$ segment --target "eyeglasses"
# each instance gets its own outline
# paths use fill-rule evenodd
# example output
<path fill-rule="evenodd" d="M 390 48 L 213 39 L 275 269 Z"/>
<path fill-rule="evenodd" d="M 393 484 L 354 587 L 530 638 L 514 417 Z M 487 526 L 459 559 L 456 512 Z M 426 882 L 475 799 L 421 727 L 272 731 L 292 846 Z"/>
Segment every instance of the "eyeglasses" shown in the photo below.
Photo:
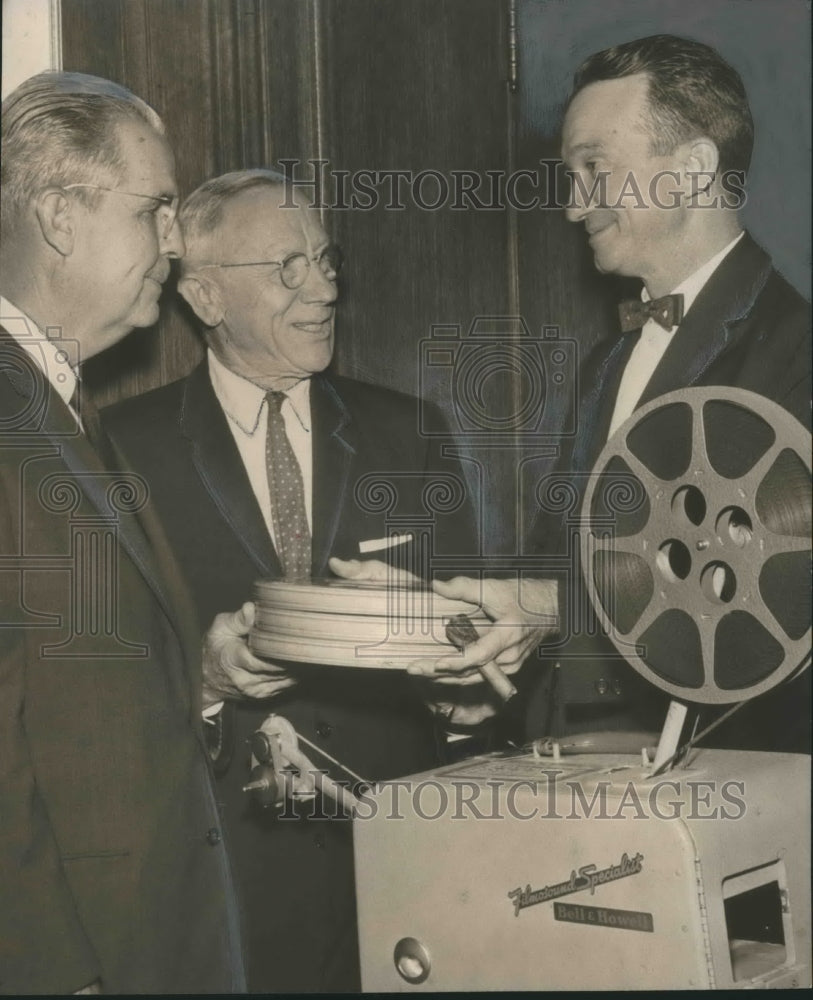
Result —
<path fill-rule="evenodd" d="M 153 213 L 160 238 L 164 239 L 168 238 L 176 222 L 179 204 L 178 196 L 144 194 L 126 191 L 88 183 L 75 183 L 63 186 L 65 190 L 80 188 L 92 189 L 132 197 L 145 198 L 157 203 Z"/>
<path fill-rule="evenodd" d="M 331 243 L 321 252 L 311 257 L 302 252 L 292 253 L 280 261 L 267 261 L 232 263 L 213 263 L 200 265 L 200 269 L 213 268 L 230 268 L 272 266 L 279 268 L 279 275 L 283 285 L 291 291 L 300 288 L 307 279 L 312 262 L 316 263 L 324 277 L 330 281 L 336 281 L 343 264 L 343 255 L 340 247 Z"/>

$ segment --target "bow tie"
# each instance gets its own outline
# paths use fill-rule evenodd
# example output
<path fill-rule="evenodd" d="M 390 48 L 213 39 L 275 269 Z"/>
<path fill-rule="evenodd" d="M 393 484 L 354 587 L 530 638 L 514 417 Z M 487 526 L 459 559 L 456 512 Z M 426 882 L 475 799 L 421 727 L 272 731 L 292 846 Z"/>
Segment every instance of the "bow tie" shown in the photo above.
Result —
<path fill-rule="evenodd" d="M 672 294 L 646 302 L 636 299 L 623 301 L 619 305 L 619 314 L 622 332 L 626 333 L 639 329 L 651 318 L 666 331 L 679 324 L 683 316 L 683 294 Z"/>

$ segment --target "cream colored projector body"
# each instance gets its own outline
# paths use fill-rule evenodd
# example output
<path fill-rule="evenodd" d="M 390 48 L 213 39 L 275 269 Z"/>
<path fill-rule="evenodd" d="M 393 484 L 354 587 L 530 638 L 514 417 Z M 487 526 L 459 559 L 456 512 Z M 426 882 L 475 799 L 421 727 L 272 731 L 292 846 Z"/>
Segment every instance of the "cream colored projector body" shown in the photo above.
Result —
<path fill-rule="evenodd" d="M 676 755 L 687 703 L 726 705 L 753 699 L 792 676 L 810 658 L 810 433 L 777 405 L 746 391 L 715 387 L 676 391 L 638 409 L 607 443 L 589 477 L 581 510 L 568 517 L 590 598 L 606 634 L 634 668 L 673 699 L 658 749 L 663 773 L 640 757 L 573 755 L 557 761 L 530 753 L 477 758 L 415 777 L 399 791 L 386 785 L 360 803 L 354 825 L 363 989 L 369 991 L 583 990 L 802 987 L 811 985 L 810 824 L 810 759 L 790 754 L 690 749 L 683 764 L 664 770 Z M 554 476 L 538 492 L 552 507 L 576 493 Z"/>
<path fill-rule="evenodd" d="M 530 754 L 473 758 L 365 795 L 354 823 L 363 991 L 410 991 L 680 989 L 810 986 L 811 982 L 811 935 L 809 817 L 810 761 L 800 755 L 694 750 L 688 764 L 653 779 L 633 756 L 567 756 L 556 762 Z"/>

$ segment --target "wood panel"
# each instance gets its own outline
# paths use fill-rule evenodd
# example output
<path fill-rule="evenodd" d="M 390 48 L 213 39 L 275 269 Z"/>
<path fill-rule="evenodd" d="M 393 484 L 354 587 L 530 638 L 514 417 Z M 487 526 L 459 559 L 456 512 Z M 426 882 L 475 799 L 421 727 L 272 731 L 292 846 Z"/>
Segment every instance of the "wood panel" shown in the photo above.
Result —
<path fill-rule="evenodd" d="M 176 155 L 180 191 L 189 192 L 208 177 L 230 170 L 272 164 L 278 156 L 314 156 L 315 122 L 311 109 L 313 62 L 311 5 L 293 0 L 62 0 L 63 67 L 104 76 L 124 84 L 148 101 L 164 118 Z M 124 342 L 88 363 L 84 374 L 100 405 L 153 388 L 186 374 L 202 355 L 202 347 L 186 307 L 174 289 L 175 274 L 164 289 L 161 321 L 152 329 L 135 331 Z"/>
<path fill-rule="evenodd" d="M 453 170 L 503 169 L 506 163 L 504 5 L 485 0 L 439 3 L 435 0 L 354 0 L 325 4 L 325 150 L 330 170 L 361 171 L 405 170 L 414 176 L 429 169 L 448 179 Z M 417 344 L 438 323 L 458 323 L 467 328 L 476 315 L 506 312 L 507 304 L 504 264 L 507 254 L 505 213 L 450 208 L 451 199 L 437 210 L 425 210 L 410 196 L 408 181 L 402 183 L 404 208 L 386 208 L 389 185 L 381 183 L 379 203 L 369 210 L 330 212 L 330 223 L 348 253 L 338 358 L 345 372 L 376 378 L 401 389 L 417 390 Z M 429 204 L 439 199 L 440 187 L 428 176 L 421 186 L 421 197 Z"/>
<path fill-rule="evenodd" d="M 324 45 L 324 153 L 329 171 L 342 171 L 362 180 L 362 172 L 407 171 L 399 197 L 391 198 L 389 182 L 372 183 L 378 201 L 368 208 L 328 211 L 328 220 L 347 257 L 339 315 L 336 364 L 346 374 L 425 396 L 439 404 L 458 430 L 460 411 L 454 398 L 460 366 L 428 371 L 422 359 L 434 325 L 458 326 L 464 338 L 477 316 L 507 316 L 510 300 L 506 263 L 509 259 L 510 227 L 505 209 L 454 208 L 454 171 L 470 171 L 487 182 L 486 170 L 505 171 L 508 159 L 506 4 L 485 0 L 353 0 L 320 4 Z M 479 464 L 487 499 L 485 540 L 495 550 L 514 549 L 514 454 L 504 435 L 477 447 L 464 435 L 465 453 Z M 514 386 L 496 370 L 490 378 L 484 371 L 482 383 L 493 396 L 513 396 Z M 335 206 L 340 199 L 335 184 L 326 184 L 326 202 Z M 439 181 L 427 174 L 413 195 L 411 182 L 423 171 L 435 171 Z M 497 338 L 505 338 L 505 322 L 493 324 Z M 443 199 L 443 181 L 449 185 L 449 196 Z"/>

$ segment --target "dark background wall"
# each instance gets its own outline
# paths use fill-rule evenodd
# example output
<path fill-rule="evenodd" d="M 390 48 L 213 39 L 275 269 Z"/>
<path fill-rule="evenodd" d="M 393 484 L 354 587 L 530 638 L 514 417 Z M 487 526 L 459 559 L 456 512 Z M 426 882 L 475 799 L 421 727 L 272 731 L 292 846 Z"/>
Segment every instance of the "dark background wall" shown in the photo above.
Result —
<path fill-rule="evenodd" d="M 810 265 L 810 47 L 808 4 L 802 0 L 515 0 L 103 0 L 62 0 L 63 65 L 119 80 L 152 103 L 168 123 L 183 192 L 220 171 L 298 160 L 297 176 L 312 177 L 308 159 L 327 160 L 327 171 L 434 170 L 448 179 L 454 171 L 537 170 L 540 158 L 557 157 L 560 113 L 574 68 L 590 51 L 656 31 L 681 33 L 716 45 L 744 76 L 757 124 L 757 146 L 744 218 L 790 279 L 806 292 Z M 619 282 L 596 274 L 581 230 L 567 223 L 561 211 L 453 208 L 451 197 L 431 211 L 406 194 L 401 208 L 388 207 L 384 188 L 370 210 L 327 210 L 325 219 L 346 252 L 335 367 L 343 373 L 429 397 L 442 406 L 460 435 L 473 485 L 484 495 L 484 541 L 488 553 L 515 553 L 530 484 L 550 467 L 559 432 L 577 430 L 567 404 L 578 361 L 600 338 L 614 335 Z M 100 404 L 182 377 L 203 354 L 190 320 L 170 285 L 164 295 L 161 321 L 153 331 L 135 331 L 125 342 L 88 365 L 87 377 Z M 427 364 L 427 341 L 438 326 L 453 336 L 446 363 Z M 430 204 L 438 191 L 428 180 L 422 192 Z M 335 189 L 328 184 L 322 201 L 335 205 Z M 477 317 L 480 339 L 465 337 Z"/>

